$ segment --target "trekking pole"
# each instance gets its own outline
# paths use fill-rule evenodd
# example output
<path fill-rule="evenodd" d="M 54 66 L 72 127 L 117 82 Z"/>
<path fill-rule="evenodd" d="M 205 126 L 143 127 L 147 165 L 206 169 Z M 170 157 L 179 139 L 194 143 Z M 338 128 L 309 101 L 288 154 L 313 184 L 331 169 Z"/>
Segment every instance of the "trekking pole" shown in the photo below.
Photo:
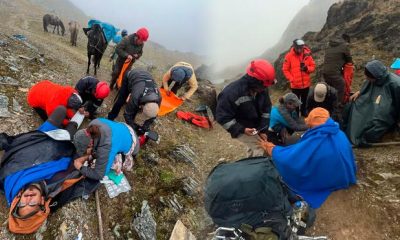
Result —
<path fill-rule="evenodd" d="M 103 231 L 103 227 L 101 214 L 100 203 L 98 191 L 97 189 L 95 192 L 96 205 L 98 218 L 99 232 L 100 240 L 104 240 Z"/>

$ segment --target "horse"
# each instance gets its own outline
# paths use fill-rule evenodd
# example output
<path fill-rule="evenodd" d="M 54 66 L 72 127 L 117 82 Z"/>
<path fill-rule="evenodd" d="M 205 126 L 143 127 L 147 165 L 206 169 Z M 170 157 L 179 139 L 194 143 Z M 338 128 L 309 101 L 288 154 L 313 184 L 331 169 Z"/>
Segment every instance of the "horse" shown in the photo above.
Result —
<path fill-rule="evenodd" d="M 53 30 L 53 34 L 56 28 L 57 28 L 57 34 L 60 35 L 59 31 L 59 27 L 61 27 L 61 35 L 64 36 L 65 30 L 65 28 L 62 21 L 56 16 L 48 14 L 45 14 L 43 17 L 43 27 L 45 32 L 48 32 L 47 27 L 48 25 L 52 25 L 54 26 Z"/>
<path fill-rule="evenodd" d="M 88 65 L 86 74 L 89 74 L 89 69 L 91 62 L 91 56 L 94 56 L 94 75 L 98 74 L 97 73 L 97 68 L 100 67 L 100 62 L 104 52 L 106 50 L 107 46 L 107 42 L 102 29 L 100 25 L 98 24 L 94 24 L 90 30 L 84 28 L 83 30 L 87 36 L 88 38 L 87 51 L 88 61 Z"/>
<path fill-rule="evenodd" d="M 72 46 L 77 46 L 77 43 L 76 45 L 79 30 L 80 26 L 78 22 L 76 21 L 71 21 L 68 23 L 69 27 L 70 37 L 70 41 Z"/>

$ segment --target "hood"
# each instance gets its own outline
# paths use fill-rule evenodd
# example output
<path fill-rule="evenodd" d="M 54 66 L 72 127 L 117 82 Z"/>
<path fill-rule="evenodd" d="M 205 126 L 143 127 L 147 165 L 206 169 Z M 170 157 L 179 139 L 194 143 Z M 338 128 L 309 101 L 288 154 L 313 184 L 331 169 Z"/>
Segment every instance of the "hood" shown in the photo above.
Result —
<path fill-rule="evenodd" d="M 380 61 L 378 60 L 375 60 L 368 62 L 365 67 L 375 78 L 376 80 L 375 84 L 378 85 L 383 85 L 386 81 L 389 74 L 389 73 L 386 66 Z"/>

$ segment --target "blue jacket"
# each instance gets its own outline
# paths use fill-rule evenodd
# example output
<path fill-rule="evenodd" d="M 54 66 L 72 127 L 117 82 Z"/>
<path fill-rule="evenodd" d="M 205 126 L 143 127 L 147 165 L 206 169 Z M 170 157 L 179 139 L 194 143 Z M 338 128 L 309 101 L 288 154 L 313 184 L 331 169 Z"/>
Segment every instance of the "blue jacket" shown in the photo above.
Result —
<path fill-rule="evenodd" d="M 314 208 L 319 208 L 332 191 L 349 187 L 352 184 L 356 184 L 356 166 L 351 145 L 346 136 L 339 128 L 338 124 L 331 119 L 327 119 L 329 120 L 324 124 L 306 131 L 299 142 L 293 145 L 284 147 L 278 146 L 274 147 L 272 151 L 272 157 L 279 172 L 288 186 L 295 192 L 300 195 Z"/>
<path fill-rule="evenodd" d="M 296 111 L 290 112 L 284 107 L 285 106 L 281 104 L 278 106 L 273 106 L 271 111 L 270 118 L 269 128 L 276 132 L 280 132 L 281 129 L 284 128 L 290 129 L 294 131 L 302 131 L 307 130 L 308 127 L 305 124 L 302 120 L 300 120 Z"/>
<path fill-rule="evenodd" d="M 92 125 L 98 125 L 102 136 L 94 142 L 93 150 L 96 151 L 96 155 L 98 156 L 96 160 L 95 168 L 92 168 L 84 166 L 80 169 L 82 175 L 95 180 L 101 180 L 109 171 L 111 167 L 115 157 L 119 153 L 128 153 L 132 145 L 132 137 L 130 132 L 127 126 L 123 123 L 116 122 L 106 119 L 102 118 L 98 118 L 90 122 L 89 126 Z M 138 144 L 135 150 L 136 153 L 138 150 Z"/>

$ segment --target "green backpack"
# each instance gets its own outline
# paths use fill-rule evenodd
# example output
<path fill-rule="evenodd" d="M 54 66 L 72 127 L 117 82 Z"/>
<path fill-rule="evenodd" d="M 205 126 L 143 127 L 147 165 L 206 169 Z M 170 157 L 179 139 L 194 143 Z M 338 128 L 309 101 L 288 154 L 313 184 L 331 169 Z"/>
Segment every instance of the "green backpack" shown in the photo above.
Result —
<path fill-rule="evenodd" d="M 268 227 L 281 238 L 284 239 L 290 231 L 287 220 L 292 212 L 292 208 L 288 200 L 288 194 L 279 174 L 275 168 L 270 158 L 261 157 L 255 158 L 248 158 L 232 163 L 224 163 L 220 164 L 214 168 L 208 177 L 205 189 L 205 208 L 215 224 L 225 227 L 241 228 L 242 224 L 251 225 L 245 229 L 248 235 L 255 234 L 258 228 L 263 227 Z M 275 239 L 273 238 L 264 238 L 267 239 Z"/>

